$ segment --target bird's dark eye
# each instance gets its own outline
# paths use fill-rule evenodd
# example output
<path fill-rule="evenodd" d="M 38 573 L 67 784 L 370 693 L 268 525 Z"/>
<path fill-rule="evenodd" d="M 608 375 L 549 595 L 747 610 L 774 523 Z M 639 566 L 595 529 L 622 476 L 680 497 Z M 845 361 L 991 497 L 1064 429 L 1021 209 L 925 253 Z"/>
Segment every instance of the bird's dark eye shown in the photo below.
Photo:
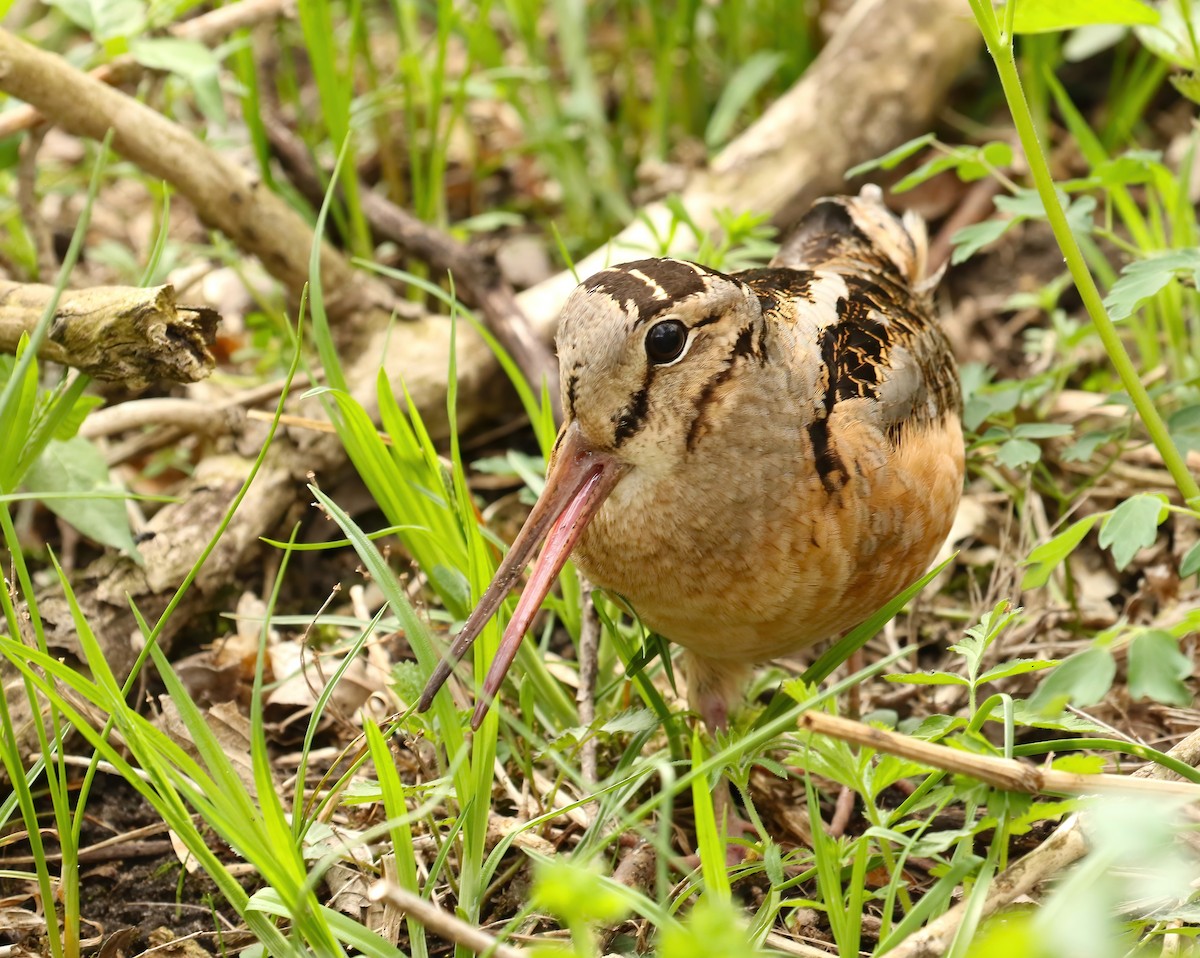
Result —
<path fill-rule="evenodd" d="M 652 326 L 646 334 L 645 347 L 648 358 L 653 364 L 665 364 L 676 360 L 682 353 L 687 343 L 688 329 L 684 323 L 676 319 L 660 321 Z"/>

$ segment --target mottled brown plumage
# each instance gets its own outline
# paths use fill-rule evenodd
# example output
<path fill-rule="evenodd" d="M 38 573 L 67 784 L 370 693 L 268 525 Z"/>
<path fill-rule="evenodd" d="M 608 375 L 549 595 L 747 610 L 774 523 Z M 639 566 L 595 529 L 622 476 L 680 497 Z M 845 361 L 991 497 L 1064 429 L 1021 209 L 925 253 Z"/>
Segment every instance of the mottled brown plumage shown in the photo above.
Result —
<path fill-rule="evenodd" d="M 948 533 L 962 488 L 963 458 L 958 377 L 948 344 L 931 316 L 924 273 L 924 230 L 919 221 L 896 219 L 874 193 L 820 200 L 798 226 L 770 267 L 728 275 L 677 259 L 650 259 L 605 269 L 582 283 L 564 305 L 558 339 L 565 420 L 550 464 L 547 488 L 497 576 L 421 699 L 424 707 L 521 573 L 541 538 L 548 541 L 484 686 L 475 722 L 480 721 L 558 568 L 570 552 L 593 582 L 626 598 L 649 627 L 685 647 L 689 699 L 711 726 L 722 725 L 752 665 L 837 635 L 863 619 L 923 573 Z"/>

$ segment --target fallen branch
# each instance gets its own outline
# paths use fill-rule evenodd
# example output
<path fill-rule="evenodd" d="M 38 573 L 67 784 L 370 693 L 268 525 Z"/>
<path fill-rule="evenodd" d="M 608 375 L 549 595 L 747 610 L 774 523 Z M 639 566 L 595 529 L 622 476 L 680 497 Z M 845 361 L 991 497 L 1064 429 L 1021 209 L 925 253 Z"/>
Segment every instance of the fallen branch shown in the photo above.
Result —
<path fill-rule="evenodd" d="M 485 324 L 513 359 L 537 393 L 546 383 L 557 422 L 563 421 L 556 358 L 546 342 L 539 338 L 516 300 L 512 287 L 504 280 L 494 262 L 484 258 L 448 234 L 430 226 L 362 183 L 358 189 L 362 212 L 377 239 L 390 240 L 409 255 L 428 264 L 436 272 L 453 276 L 456 295 L 469 305 L 477 307 Z M 303 142 L 275 115 L 265 110 L 262 119 L 269 141 L 292 182 L 311 203 L 319 207 L 326 189 Z"/>
<path fill-rule="evenodd" d="M 1036 766 L 1015 760 L 971 753 L 924 741 L 852 720 L 811 711 L 800 715 L 799 724 L 801 729 L 856 744 L 950 772 L 969 776 L 999 789 L 1036 794 L 1062 794 L 1077 795 L 1119 792 L 1182 796 L 1200 802 L 1200 786 L 1191 782 L 1156 780 L 1109 774 L 1076 774 Z"/>
<path fill-rule="evenodd" d="M 167 33 L 176 38 L 196 41 L 212 47 L 234 31 L 290 14 L 295 0 L 241 0 L 169 26 Z M 89 75 L 100 82 L 115 86 L 132 81 L 143 73 L 144 69 L 132 56 L 122 55 L 90 71 Z M 27 104 L 0 114 L 0 139 L 32 128 L 46 121 L 46 117 L 35 107 Z"/>
<path fill-rule="evenodd" d="M 174 287 L 167 285 L 154 288 L 104 287 L 65 291 L 60 298 L 48 334 L 38 354 L 42 358 L 74 368 L 102 381 L 122 383 L 134 392 L 160 381 L 184 383 L 197 381 L 210 375 L 215 363 L 211 350 L 219 318 L 213 309 L 176 305 Z M 31 334 L 54 296 L 51 286 L 0 281 L 0 351 L 14 354 L 23 335 Z"/>
<path fill-rule="evenodd" d="M 457 945 L 461 945 L 478 954 L 495 956 L 493 958 L 523 958 L 527 953 L 504 944 L 497 939 L 436 905 L 392 882 L 381 880 L 371 885 L 367 895 L 371 901 L 384 903 L 413 917 L 428 930 L 442 938 Z"/>
<path fill-rule="evenodd" d="M 1081 816 L 1077 813 L 1068 818 L 1043 844 L 1022 858 L 992 880 L 979 917 L 984 918 L 1017 899 L 1032 892 L 1038 884 L 1058 873 L 1084 856 L 1088 849 Z M 889 958 L 939 958 L 947 951 L 966 915 L 970 904 L 969 899 L 964 899 L 924 927 L 915 932 L 888 953 Z M 1166 754 L 1193 767 L 1200 763 L 1200 729 L 1190 734 Z M 1147 765 L 1133 773 L 1133 778 L 1158 780 L 1166 783 L 1173 774 L 1159 765 Z"/>
<path fill-rule="evenodd" d="M 295 294 L 307 280 L 311 230 L 299 214 L 255 176 L 149 106 L 72 67 L 67 61 L 27 43 L 0 29 L 0 90 L 39 109 L 46 117 L 70 133 L 100 141 L 112 129 L 112 148 L 147 172 L 170 183 L 192 203 L 203 223 L 226 234 L 239 248 L 259 257 L 266 269 Z M 385 290 L 352 270 L 347 261 L 328 244 L 322 244 L 321 273 L 327 297 L 326 307 L 333 319 L 358 322 L 367 319 L 375 307 L 390 305 L 392 299 Z"/>

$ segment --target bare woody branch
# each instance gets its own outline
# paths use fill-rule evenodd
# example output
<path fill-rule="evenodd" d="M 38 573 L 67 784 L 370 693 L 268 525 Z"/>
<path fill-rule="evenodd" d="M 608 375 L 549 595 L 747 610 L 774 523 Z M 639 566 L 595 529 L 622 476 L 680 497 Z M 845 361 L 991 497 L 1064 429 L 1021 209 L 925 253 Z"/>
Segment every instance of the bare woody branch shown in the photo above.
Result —
<path fill-rule="evenodd" d="M 295 0 L 240 0 L 168 27 L 168 33 L 179 39 L 192 40 L 212 46 L 236 30 L 291 14 Z M 106 84 L 113 85 L 129 82 L 142 74 L 143 68 L 130 56 L 124 55 L 89 72 L 90 76 Z M 46 121 L 46 117 L 35 107 L 27 104 L 0 115 L 0 138 L 13 135 Z"/>
<path fill-rule="evenodd" d="M 454 280 L 456 294 L 467 304 L 478 308 L 485 324 L 515 361 L 528 381 L 539 391 L 543 382 L 549 385 L 549 392 L 557 422 L 562 420 L 561 398 L 557 389 L 558 371 L 556 358 L 544 340 L 538 337 L 517 301 L 512 287 L 504 280 L 494 262 L 481 257 L 465 244 L 417 218 L 364 183 L 360 187 L 360 198 L 363 214 L 377 238 L 390 240 L 411 256 L 426 263 L 436 271 L 450 274 Z M 325 187 L 304 144 L 276 115 L 264 110 L 262 119 L 270 143 L 292 182 L 311 203 L 320 204 Z"/>
<path fill-rule="evenodd" d="M 35 107 L 69 133 L 100 140 L 112 129 L 114 149 L 147 172 L 171 183 L 190 201 L 205 224 L 223 232 L 242 249 L 259 257 L 267 270 L 294 292 L 308 279 L 309 239 L 313 234 L 300 215 L 282 199 L 235 162 L 205 145 L 190 132 L 137 100 L 76 69 L 61 58 L 31 45 L 0 29 L 0 90 Z M 372 307 L 391 299 L 380 287 L 355 274 L 345 259 L 327 244 L 322 244 L 321 273 L 331 319 L 358 320 L 369 314 Z"/>
<path fill-rule="evenodd" d="M 174 287 L 167 285 L 154 288 L 102 287 L 64 292 L 58 302 L 48 334 L 38 354 L 45 359 L 77 369 L 100 380 L 122 383 L 132 390 L 139 390 L 161 381 L 188 383 L 207 377 L 215 366 L 211 348 L 219 318 L 212 309 L 177 305 Z M 0 281 L 0 351 L 14 353 L 23 334 L 31 334 L 53 298 L 53 287 Z"/>
<path fill-rule="evenodd" d="M 1036 794 L 1050 793 L 1079 795 L 1117 792 L 1179 796 L 1200 802 L 1200 786 L 1190 782 L 1159 780 L 1112 774 L 1077 774 L 1039 767 L 1020 761 L 970 753 L 917 739 L 863 723 L 818 712 L 807 712 L 800 716 L 799 728 L 897 756 L 935 768 L 972 777 L 1000 789 Z"/>

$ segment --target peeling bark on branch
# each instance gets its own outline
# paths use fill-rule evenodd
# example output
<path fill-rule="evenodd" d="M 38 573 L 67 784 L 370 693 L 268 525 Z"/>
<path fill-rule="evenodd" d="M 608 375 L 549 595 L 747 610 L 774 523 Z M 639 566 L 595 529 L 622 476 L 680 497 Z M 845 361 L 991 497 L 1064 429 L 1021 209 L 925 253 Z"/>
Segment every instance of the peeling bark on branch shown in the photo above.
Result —
<path fill-rule="evenodd" d="M 209 376 L 216 362 L 211 352 L 219 316 L 209 308 L 177 306 L 174 287 L 167 285 L 154 288 L 100 287 L 64 292 L 59 299 L 49 333 L 38 354 L 45 359 L 77 369 L 99 380 L 122 383 L 135 392 L 161 380 L 187 384 Z M 14 354 L 22 334 L 31 334 L 54 295 L 51 286 L 0 281 L 0 351 Z"/>

